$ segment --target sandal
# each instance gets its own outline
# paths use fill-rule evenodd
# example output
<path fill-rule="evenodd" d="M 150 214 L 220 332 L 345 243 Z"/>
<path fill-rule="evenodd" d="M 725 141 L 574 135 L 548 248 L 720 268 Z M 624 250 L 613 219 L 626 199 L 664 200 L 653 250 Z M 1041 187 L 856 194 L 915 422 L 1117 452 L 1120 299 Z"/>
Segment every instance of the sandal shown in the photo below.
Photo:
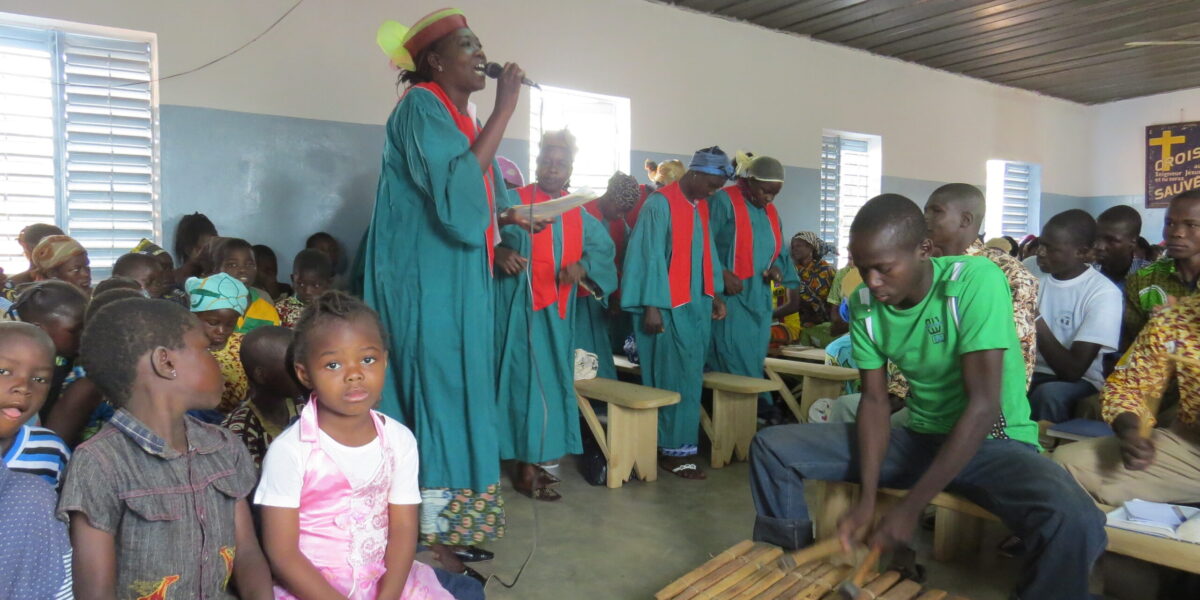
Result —
<path fill-rule="evenodd" d="M 542 486 L 529 489 L 523 489 L 513 485 L 514 490 L 534 500 L 549 502 L 553 502 L 561 500 L 562 496 L 556 491 L 550 488 Z"/>
<path fill-rule="evenodd" d="M 690 457 L 672 457 L 660 455 L 658 460 L 660 468 L 664 469 L 681 478 L 691 480 L 704 480 L 708 477 L 705 472 L 701 470 L 697 463 L 691 460 Z"/>
<path fill-rule="evenodd" d="M 538 472 L 537 477 L 537 481 L 544 486 L 554 485 L 563 482 L 560 478 L 539 465 L 535 465 Z"/>

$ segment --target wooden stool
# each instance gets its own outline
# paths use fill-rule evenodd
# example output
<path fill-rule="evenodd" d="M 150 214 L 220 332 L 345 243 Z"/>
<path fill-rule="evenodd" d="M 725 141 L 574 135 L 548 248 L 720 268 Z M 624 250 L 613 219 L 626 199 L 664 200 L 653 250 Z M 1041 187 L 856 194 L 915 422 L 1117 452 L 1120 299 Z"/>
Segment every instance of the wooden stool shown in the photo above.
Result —
<path fill-rule="evenodd" d="M 701 424 L 712 442 L 711 467 L 717 470 L 729 463 L 736 453 L 737 460 L 747 460 L 749 447 L 757 428 L 757 398 L 759 393 L 779 390 L 780 384 L 770 380 L 716 372 L 704 373 L 704 387 L 712 390 L 712 417 L 701 407 Z"/>
<path fill-rule="evenodd" d="M 858 370 L 849 368 L 795 360 L 767 357 L 763 366 L 769 379 L 781 385 L 780 394 L 799 422 L 807 424 L 809 409 L 816 400 L 822 398 L 835 399 L 843 394 L 845 382 L 858 380 L 859 376 Z M 781 375 L 797 376 L 802 379 L 801 397 L 798 405 L 794 395 L 783 382 Z"/>
<path fill-rule="evenodd" d="M 645 481 L 657 480 L 657 424 L 658 408 L 678 403 L 681 397 L 678 393 L 605 378 L 575 381 L 575 387 L 579 409 L 607 460 L 607 488 L 620 488 L 636 469 L 638 478 Z M 608 406 L 608 422 L 607 433 L 587 399 L 605 402 Z"/>

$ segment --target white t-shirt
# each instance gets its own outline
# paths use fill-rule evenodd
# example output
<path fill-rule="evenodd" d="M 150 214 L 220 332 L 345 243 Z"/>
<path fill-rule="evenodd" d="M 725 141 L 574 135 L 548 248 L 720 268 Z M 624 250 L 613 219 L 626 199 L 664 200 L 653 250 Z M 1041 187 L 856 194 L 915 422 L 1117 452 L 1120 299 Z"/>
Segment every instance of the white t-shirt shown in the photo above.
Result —
<path fill-rule="evenodd" d="M 254 504 L 286 508 L 299 508 L 307 461 L 312 447 L 300 440 L 300 423 L 296 422 L 279 435 L 272 443 L 263 462 L 262 475 L 254 497 Z M 406 427 L 386 415 L 383 431 L 394 454 L 395 462 L 388 499 L 389 504 L 406 505 L 421 503 L 418 481 L 418 452 L 415 437 Z M 383 462 L 382 446 L 378 437 L 366 445 L 355 447 L 343 446 L 321 430 L 320 445 L 346 477 L 355 489 L 370 481 Z"/>
<path fill-rule="evenodd" d="M 1042 274 L 1039 278 L 1039 312 L 1056 339 L 1065 347 L 1069 348 L 1075 342 L 1096 343 L 1102 348 L 1082 378 L 1099 390 L 1103 385 L 1102 355 L 1114 351 L 1118 345 L 1123 315 L 1123 297 L 1118 287 L 1096 269 L 1088 268 L 1081 275 L 1069 280 L 1059 280 L 1048 274 Z M 1035 373 L 1055 374 L 1039 351 Z"/>

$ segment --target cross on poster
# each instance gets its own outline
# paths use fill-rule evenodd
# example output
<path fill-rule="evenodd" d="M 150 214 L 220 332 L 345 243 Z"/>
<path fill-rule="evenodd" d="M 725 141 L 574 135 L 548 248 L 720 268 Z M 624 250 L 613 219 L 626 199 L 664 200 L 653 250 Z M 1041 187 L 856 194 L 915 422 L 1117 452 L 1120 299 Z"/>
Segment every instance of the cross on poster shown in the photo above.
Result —
<path fill-rule="evenodd" d="M 1200 190 L 1200 121 L 1164 125 L 1151 125 L 1146 128 L 1146 208 L 1165 208 L 1173 196 L 1186 191 Z"/>

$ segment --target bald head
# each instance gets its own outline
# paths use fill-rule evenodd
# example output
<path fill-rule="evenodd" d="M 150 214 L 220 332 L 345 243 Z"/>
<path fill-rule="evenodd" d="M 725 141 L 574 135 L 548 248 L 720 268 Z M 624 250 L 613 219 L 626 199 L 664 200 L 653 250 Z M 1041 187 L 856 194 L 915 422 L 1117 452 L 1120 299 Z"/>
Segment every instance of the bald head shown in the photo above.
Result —
<path fill-rule="evenodd" d="M 947 205 L 954 206 L 971 215 L 974 219 L 976 234 L 981 227 L 986 213 L 986 200 L 984 194 L 975 186 L 963 183 L 949 183 L 938 188 L 930 195 L 929 202 L 936 201 Z"/>

